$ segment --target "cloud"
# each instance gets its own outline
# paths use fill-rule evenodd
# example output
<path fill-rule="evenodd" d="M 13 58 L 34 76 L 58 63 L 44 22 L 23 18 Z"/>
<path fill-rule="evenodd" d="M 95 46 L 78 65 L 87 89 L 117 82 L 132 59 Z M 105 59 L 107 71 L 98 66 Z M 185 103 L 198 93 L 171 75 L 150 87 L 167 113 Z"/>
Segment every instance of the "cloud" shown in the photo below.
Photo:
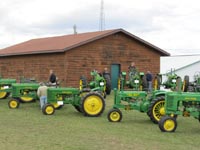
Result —
<path fill-rule="evenodd" d="M 110 0 L 104 0 L 105 24 L 105 29 L 109 29 L 122 28 L 173 54 L 188 53 L 188 49 L 192 49 L 193 53 L 197 53 L 200 48 L 198 39 L 200 39 L 199 30 L 200 32 L 200 20 L 199 4 L 198 0 L 189 1 L 187 0 L 175 0 L 171 1 L 161 0 L 148 0 L 150 1 L 142 0 L 139 1 L 135 0 L 126 0 L 122 1 Z M 71 1 L 63 0 L 56 1 L 56 0 L 8 0 L 0 2 L 0 35 L 0 48 L 1 48 L 31 39 L 49 36 L 53 36 L 73 33 L 73 25 L 76 24 L 78 33 L 91 31 L 95 31 L 99 29 L 100 5 L 100 0 L 96 1 L 92 0 L 84 0 L 84 2 L 80 0 L 75 0 Z"/>

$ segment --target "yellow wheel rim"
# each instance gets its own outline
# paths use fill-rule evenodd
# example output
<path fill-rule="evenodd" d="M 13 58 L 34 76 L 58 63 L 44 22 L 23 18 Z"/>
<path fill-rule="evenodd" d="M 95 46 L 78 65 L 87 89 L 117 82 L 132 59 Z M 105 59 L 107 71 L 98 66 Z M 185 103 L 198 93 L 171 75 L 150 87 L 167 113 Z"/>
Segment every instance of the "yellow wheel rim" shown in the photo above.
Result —
<path fill-rule="evenodd" d="M 182 91 L 186 91 L 185 90 L 186 81 L 184 79 L 183 84 Z"/>
<path fill-rule="evenodd" d="M 79 88 L 80 90 L 84 89 L 81 87 L 83 87 L 83 83 L 81 79 L 79 82 L 80 87 Z"/>
<path fill-rule="evenodd" d="M 45 110 L 46 114 L 51 115 L 49 114 L 53 114 L 54 110 L 54 107 L 51 106 L 47 106 Z"/>
<path fill-rule="evenodd" d="M 154 84 L 154 89 L 157 90 L 158 88 L 158 79 L 155 79 Z"/>
<path fill-rule="evenodd" d="M 31 97 L 21 96 L 23 97 L 20 97 L 21 100 L 25 102 L 29 102 L 33 100 L 33 98 Z"/>
<path fill-rule="evenodd" d="M 18 103 L 16 102 L 18 101 L 13 100 L 12 101 L 11 100 L 9 104 L 10 108 L 17 108 Z"/>
<path fill-rule="evenodd" d="M 166 120 L 164 123 L 164 126 L 163 126 L 166 131 L 172 131 L 175 127 L 175 122 L 174 121 L 169 119 L 170 120 Z"/>
<path fill-rule="evenodd" d="M 118 79 L 118 88 L 120 91 L 120 85 L 121 83 L 120 79 Z"/>
<path fill-rule="evenodd" d="M 119 112 L 115 111 L 114 111 L 110 113 L 110 117 L 111 121 L 115 122 L 119 121 L 121 116 L 120 116 Z"/>
<path fill-rule="evenodd" d="M 154 105 L 153 110 L 153 114 L 154 118 L 158 121 L 162 118 L 161 117 L 165 115 L 165 111 L 164 106 L 165 102 L 166 101 L 162 100 L 158 102 Z"/>
<path fill-rule="evenodd" d="M 53 105 L 55 109 L 60 107 L 60 105 L 56 103 L 51 104 Z"/>
<path fill-rule="evenodd" d="M 83 104 L 84 109 L 87 113 L 91 115 L 95 115 L 99 113 L 99 111 L 100 113 L 103 107 L 103 103 L 101 98 L 95 95 L 93 95 L 88 97 L 87 97 L 84 102 L 84 106 Z"/>
<path fill-rule="evenodd" d="M 4 98 L 6 96 L 7 92 L 0 92 L 0 99 Z"/>
<path fill-rule="evenodd" d="M 0 92 L 0 99 L 4 98 L 6 96 L 7 92 Z M 3 90 L 5 88 L 1 87 L 0 86 L 0 90 Z"/>

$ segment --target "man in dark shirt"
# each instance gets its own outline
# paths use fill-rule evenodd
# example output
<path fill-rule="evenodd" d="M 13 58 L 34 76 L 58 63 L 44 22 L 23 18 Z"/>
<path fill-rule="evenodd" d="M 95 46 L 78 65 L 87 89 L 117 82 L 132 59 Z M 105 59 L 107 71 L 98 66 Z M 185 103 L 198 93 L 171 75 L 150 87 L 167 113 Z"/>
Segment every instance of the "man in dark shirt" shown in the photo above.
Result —
<path fill-rule="evenodd" d="M 49 81 L 51 84 L 56 84 L 56 76 L 53 71 L 54 70 L 50 70 L 50 74 Z"/>

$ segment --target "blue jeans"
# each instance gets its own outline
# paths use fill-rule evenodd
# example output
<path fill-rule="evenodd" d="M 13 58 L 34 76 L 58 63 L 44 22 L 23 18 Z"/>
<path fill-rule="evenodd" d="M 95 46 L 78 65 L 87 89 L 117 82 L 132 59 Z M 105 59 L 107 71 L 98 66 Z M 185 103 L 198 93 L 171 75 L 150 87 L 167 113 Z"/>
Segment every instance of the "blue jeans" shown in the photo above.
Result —
<path fill-rule="evenodd" d="M 47 96 L 41 96 L 40 98 L 40 102 L 41 110 L 43 107 L 47 102 Z"/>
<path fill-rule="evenodd" d="M 147 83 L 148 87 L 148 92 L 152 92 L 152 81 L 148 81 Z"/>

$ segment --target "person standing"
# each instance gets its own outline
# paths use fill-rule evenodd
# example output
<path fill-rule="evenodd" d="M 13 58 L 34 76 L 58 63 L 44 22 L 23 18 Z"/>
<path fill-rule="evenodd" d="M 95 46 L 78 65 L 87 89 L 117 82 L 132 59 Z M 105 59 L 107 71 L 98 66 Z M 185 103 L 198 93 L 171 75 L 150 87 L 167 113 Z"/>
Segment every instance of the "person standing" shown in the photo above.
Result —
<path fill-rule="evenodd" d="M 50 70 L 49 74 L 50 72 L 49 81 L 51 84 L 56 84 L 56 76 L 53 71 L 54 70 Z"/>
<path fill-rule="evenodd" d="M 152 79 L 153 79 L 152 75 L 150 71 L 147 71 L 146 78 L 147 82 L 148 92 L 152 92 Z"/>
<path fill-rule="evenodd" d="M 42 82 L 41 81 L 40 86 L 37 91 L 37 94 L 40 100 L 40 106 L 42 110 L 43 106 L 47 103 L 47 91 L 48 87 Z"/>

